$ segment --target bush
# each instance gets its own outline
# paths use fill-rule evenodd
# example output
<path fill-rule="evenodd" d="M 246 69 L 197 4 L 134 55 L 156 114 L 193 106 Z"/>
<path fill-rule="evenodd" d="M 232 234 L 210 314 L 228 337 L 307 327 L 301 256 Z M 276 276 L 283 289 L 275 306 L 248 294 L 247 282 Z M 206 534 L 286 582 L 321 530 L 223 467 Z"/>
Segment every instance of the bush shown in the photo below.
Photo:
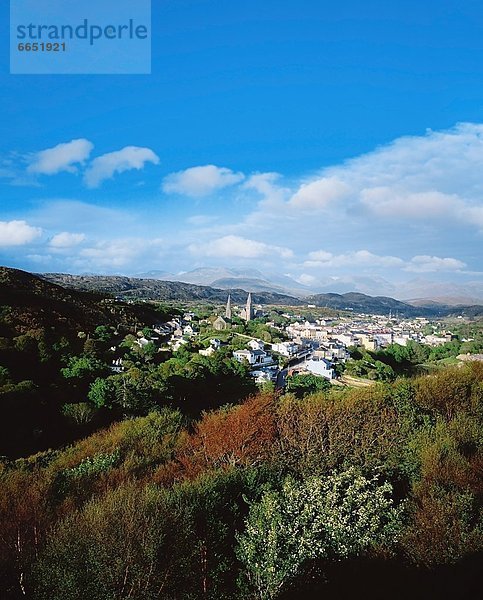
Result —
<path fill-rule="evenodd" d="M 376 478 L 368 479 L 360 475 L 353 468 L 327 477 L 311 477 L 299 483 L 289 476 L 284 482 L 280 491 L 267 491 L 259 502 L 252 505 L 246 523 L 246 531 L 238 537 L 238 555 L 245 567 L 247 578 L 260 599 L 276 598 L 287 584 L 302 573 L 312 561 L 323 559 L 337 560 L 359 555 L 376 544 L 392 544 L 397 539 L 401 524 L 401 509 L 393 507 L 391 497 L 392 488 L 389 483 L 380 484 Z"/>

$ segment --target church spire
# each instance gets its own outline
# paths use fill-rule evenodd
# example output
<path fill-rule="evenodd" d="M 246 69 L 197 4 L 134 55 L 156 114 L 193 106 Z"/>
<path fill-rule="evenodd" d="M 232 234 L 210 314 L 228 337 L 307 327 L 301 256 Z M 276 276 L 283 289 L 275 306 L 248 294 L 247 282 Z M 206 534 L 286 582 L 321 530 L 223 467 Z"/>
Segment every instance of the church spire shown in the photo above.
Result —
<path fill-rule="evenodd" d="M 254 313 L 252 303 L 252 297 L 250 292 L 248 295 L 245 313 L 246 321 L 249 321 L 253 319 L 254 315 Z"/>
<path fill-rule="evenodd" d="M 225 315 L 226 319 L 231 319 L 232 317 L 231 301 L 231 297 L 229 293 L 226 306 L 226 310 Z"/>

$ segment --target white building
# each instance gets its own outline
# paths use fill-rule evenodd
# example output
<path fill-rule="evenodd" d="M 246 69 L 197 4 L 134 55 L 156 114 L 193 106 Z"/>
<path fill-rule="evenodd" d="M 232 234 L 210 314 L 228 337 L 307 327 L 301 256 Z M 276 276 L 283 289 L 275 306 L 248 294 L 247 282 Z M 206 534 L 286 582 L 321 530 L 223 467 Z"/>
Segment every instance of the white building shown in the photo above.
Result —
<path fill-rule="evenodd" d="M 254 350 L 248 349 L 246 350 L 238 350 L 233 353 L 234 358 L 241 363 L 245 361 L 252 365 L 260 365 L 269 364 L 273 362 L 271 355 L 261 350 Z"/>
<path fill-rule="evenodd" d="M 282 342 L 280 343 L 272 344 L 272 350 L 284 356 L 289 357 L 296 355 L 299 351 L 299 347 L 296 343 L 292 342 Z"/>
<path fill-rule="evenodd" d="M 318 375 L 330 380 L 334 378 L 335 374 L 331 364 L 328 360 L 324 359 L 318 359 L 312 358 L 305 363 L 306 370 L 313 374 Z"/>
<path fill-rule="evenodd" d="M 265 346 L 264 342 L 260 340 L 255 339 L 251 339 L 247 344 L 250 349 L 255 350 L 264 350 Z"/>
<path fill-rule="evenodd" d="M 216 349 L 212 346 L 209 347 L 205 349 L 201 349 L 199 350 L 199 354 L 206 357 L 212 356 L 216 351 Z"/>

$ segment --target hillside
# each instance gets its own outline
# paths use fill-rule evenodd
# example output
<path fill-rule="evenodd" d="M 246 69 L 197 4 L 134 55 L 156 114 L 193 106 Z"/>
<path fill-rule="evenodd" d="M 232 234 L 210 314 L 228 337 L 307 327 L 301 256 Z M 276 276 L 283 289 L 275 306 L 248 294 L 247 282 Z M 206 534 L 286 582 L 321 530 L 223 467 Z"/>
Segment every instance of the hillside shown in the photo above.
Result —
<path fill-rule="evenodd" d="M 416 316 L 428 309 L 426 307 L 420 308 L 412 306 L 389 297 L 381 296 L 372 297 L 361 293 L 351 292 L 343 294 L 328 293 L 314 295 L 306 299 L 309 303 L 319 306 L 327 307 L 341 310 L 346 309 L 367 313 L 384 314 L 391 313 L 408 316 Z"/>
<path fill-rule="evenodd" d="M 0 335 L 19 334 L 31 329 L 54 329 L 59 333 L 93 328 L 101 323 L 116 325 L 120 323 L 127 324 L 135 322 L 153 322 L 157 320 L 155 311 L 149 307 L 128 305 L 106 299 L 106 296 L 99 293 L 70 290 L 32 274 L 19 270 L 0 266 Z"/>
<path fill-rule="evenodd" d="M 310 288 L 302 285 L 290 277 L 273 273 L 265 274 L 256 269 L 243 269 L 220 267 L 201 267 L 185 272 L 175 274 L 157 270 L 135 274 L 134 278 L 163 280 L 224 289 L 242 289 L 254 292 L 273 292 L 302 298 L 311 292 Z"/>
<path fill-rule="evenodd" d="M 226 302 L 227 290 L 185 283 L 151 279 L 134 278 L 119 276 L 102 276 L 47 273 L 42 275 L 43 278 L 53 283 L 78 290 L 102 292 L 118 296 L 124 299 L 135 299 L 169 301 L 205 301 L 219 303 Z M 270 292 L 258 292 L 253 294 L 253 302 L 260 304 L 300 305 L 302 301 L 289 295 Z M 234 303 L 245 304 L 247 297 L 247 291 L 237 288 L 229 290 Z"/>

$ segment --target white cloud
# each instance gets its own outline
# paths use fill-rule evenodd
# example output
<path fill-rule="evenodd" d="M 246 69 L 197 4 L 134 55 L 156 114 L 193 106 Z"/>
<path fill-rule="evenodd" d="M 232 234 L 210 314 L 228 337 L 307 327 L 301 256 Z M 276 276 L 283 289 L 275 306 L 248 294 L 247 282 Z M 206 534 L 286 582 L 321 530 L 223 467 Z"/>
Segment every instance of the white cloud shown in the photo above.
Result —
<path fill-rule="evenodd" d="M 463 269 L 467 266 L 464 262 L 454 258 L 443 258 L 432 256 L 421 255 L 413 257 L 404 270 L 411 272 L 422 273 L 431 272 L 454 271 L 459 271 Z"/>
<path fill-rule="evenodd" d="M 388 187 L 376 187 L 361 190 L 361 202 L 375 214 L 379 216 L 395 219 L 400 217 L 410 219 L 446 219 L 464 206 L 456 194 L 447 194 L 436 191 L 414 192 L 408 192 Z"/>
<path fill-rule="evenodd" d="M 95 269 L 115 269 L 132 266 L 143 257 L 155 258 L 156 252 L 160 258 L 165 243 L 161 239 L 123 238 L 99 242 L 93 246 L 81 249 L 79 255 L 78 266 L 87 267 Z"/>
<path fill-rule="evenodd" d="M 351 186 L 353 192 L 348 207 L 349 211 L 359 203 L 374 216 L 395 220 L 404 219 L 413 222 L 430 219 L 479 227 L 483 227 L 483 216 L 481 204 L 483 193 L 483 181 L 480 174 L 483 161 L 483 124 L 461 123 L 448 130 L 436 131 L 428 130 L 425 135 L 402 137 L 369 153 L 350 160 L 341 165 L 325 169 L 323 173 L 324 177 L 336 177 Z"/>
<path fill-rule="evenodd" d="M 105 154 L 98 157 L 93 160 L 88 167 L 84 175 L 84 180 L 88 188 L 97 188 L 104 180 L 112 178 L 114 174 L 123 172 L 134 169 L 139 170 L 143 169 L 146 163 L 159 164 L 159 158 L 151 149 L 147 148 L 132 146 L 127 146 L 120 150 Z"/>
<path fill-rule="evenodd" d="M 101 237 L 106 234 L 106 222 L 112 231 L 128 231 L 133 235 L 133 229 L 137 224 L 137 218 L 139 214 L 118 209 L 109 208 L 92 203 L 83 202 L 73 199 L 46 199 L 42 204 L 29 213 L 33 220 L 46 230 L 53 231 L 62 231 L 71 229 L 88 231 L 91 236 Z"/>
<path fill-rule="evenodd" d="M 48 244 L 53 248 L 60 249 L 66 248 L 70 248 L 79 244 L 83 242 L 86 238 L 85 234 L 81 233 L 78 234 L 74 233 L 65 232 L 61 232 L 61 233 L 54 235 Z"/>
<path fill-rule="evenodd" d="M 289 189 L 281 187 L 278 182 L 281 178 L 281 174 L 274 172 L 265 172 L 263 173 L 254 173 L 247 179 L 243 185 L 243 189 L 254 190 L 264 197 L 264 201 L 278 201 L 283 200 L 290 191 Z"/>
<path fill-rule="evenodd" d="M 25 257 L 33 262 L 44 265 L 48 265 L 51 266 L 53 258 L 51 255 L 47 254 L 43 255 L 39 254 L 29 254 Z"/>
<path fill-rule="evenodd" d="M 227 168 L 210 165 L 189 168 L 183 171 L 169 174 L 163 181 L 162 188 L 165 193 L 172 193 L 195 197 L 201 197 L 209 195 L 219 190 L 238 183 L 244 179 L 244 175 L 240 172 L 236 173 Z"/>
<path fill-rule="evenodd" d="M 192 244 L 187 248 L 192 254 L 201 256 L 212 257 L 216 257 L 220 259 L 229 258 L 257 258 L 276 255 L 285 259 L 293 257 L 293 252 L 288 248 L 271 245 L 261 242 L 233 235 L 229 235 L 211 241 L 206 243 Z"/>
<path fill-rule="evenodd" d="M 388 248 L 394 237 L 403 238 L 405 227 L 398 227 L 403 222 L 421 231 L 429 226 L 444 236 L 451 227 L 483 230 L 483 180 L 480 175 L 483 162 L 483 124 L 463 123 L 445 131 L 429 131 L 419 136 L 405 136 L 365 154 L 336 165 L 322 169 L 318 175 L 310 180 L 292 182 L 289 190 L 277 186 L 277 177 L 261 174 L 251 187 L 264 195 L 256 209 L 246 217 L 245 225 L 273 229 L 275 221 L 281 236 L 291 235 L 294 242 L 316 235 L 322 226 L 334 240 L 340 235 L 346 237 L 355 233 L 360 239 L 376 235 L 378 220 L 383 219 L 386 226 L 392 227 L 391 234 L 386 230 L 384 235 L 393 236 L 388 239 Z M 440 249 L 445 241 L 440 238 Z"/>
<path fill-rule="evenodd" d="M 0 221 L 0 247 L 18 246 L 28 244 L 41 236 L 42 232 L 40 228 L 31 226 L 25 220 L 14 220 L 10 221 Z"/>
<path fill-rule="evenodd" d="M 400 258 L 393 256 L 382 256 L 374 254 L 366 250 L 361 250 L 335 255 L 324 250 L 309 252 L 309 260 L 304 262 L 304 266 L 314 268 L 324 268 L 328 267 L 332 268 L 347 267 L 353 266 L 356 267 L 364 266 L 369 267 L 395 268 L 404 266 L 404 261 Z"/>
<path fill-rule="evenodd" d="M 61 143 L 54 147 L 36 153 L 30 157 L 30 163 L 27 169 L 29 173 L 36 174 L 52 175 L 64 171 L 74 173 L 77 171 L 76 164 L 83 164 L 88 158 L 94 146 L 89 140 L 81 138 L 65 143 Z"/>
<path fill-rule="evenodd" d="M 335 177 L 324 177 L 308 183 L 303 183 L 289 201 L 289 205 L 296 209 L 309 210 L 311 211 L 324 209 L 337 200 L 342 200 L 347 197 L 350 192 L 350 187 L 345 183 Z"/>
<path fill-rule="evenodd" d="M 308 256 L 309 260 L 304 262 L 303 266 L 311 268 L 372 268 L 401 269 L 408 272 L 430 272 L 459 271 L 465 268 L 466 264 L 460 260 L 453 258 L 441 258 L 436 256 L 418 255 L 406 261 L 399 257 L 393 256 L 382 256 L 374 254 L 366 250 L 361 250 L 335 255 L 324 250 L 310 252 Z"/>
<path fill-rule="evenodd" d="M 296 281 L 302 285 L 307 286 L 311 286 L 317 282 L 317 278 L 311 275 L 304 273 L 302 273 L 299 277 L 295 278 L 295 282 Z"/>

